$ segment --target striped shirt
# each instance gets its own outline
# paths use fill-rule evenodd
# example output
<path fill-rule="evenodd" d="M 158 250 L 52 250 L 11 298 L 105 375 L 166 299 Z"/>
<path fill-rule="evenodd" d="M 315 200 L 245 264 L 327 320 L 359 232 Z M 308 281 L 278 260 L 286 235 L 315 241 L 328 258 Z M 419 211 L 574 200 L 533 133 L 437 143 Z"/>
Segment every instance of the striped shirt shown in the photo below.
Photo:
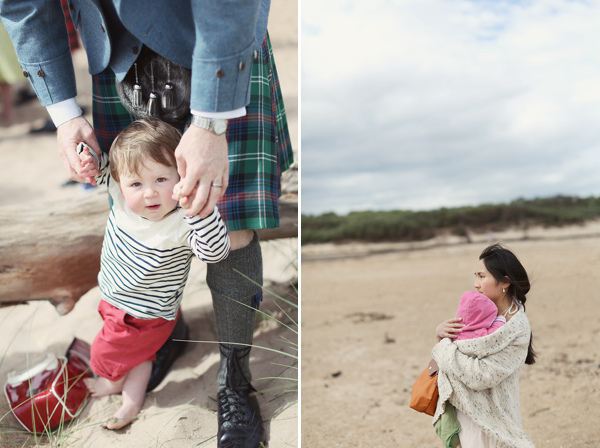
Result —
<path fill-rule="evenodd" d="M 101 256 L 101 270 L 98 277 L 102 298 L 112 305 L 137 318 L 163 318 L 170 321 L 176 318 L 191 265 L 193 255 L 208 263 L 214 263 L 225 259 L 229 253 L 230 243 L 226 227 L 217 208 L 206 218 L 184 216 L 184 210 L 179 207 L 158 221 L 148 220 L 132 212 L 127 206 L 115 181 L 111 179 L 108 167 L 108 156 L 103 153 L 100 163 L 101 175 L 96 177 L 98 184 L 106 183 L 111 201 L 111 207 L 104 238 Z"/>

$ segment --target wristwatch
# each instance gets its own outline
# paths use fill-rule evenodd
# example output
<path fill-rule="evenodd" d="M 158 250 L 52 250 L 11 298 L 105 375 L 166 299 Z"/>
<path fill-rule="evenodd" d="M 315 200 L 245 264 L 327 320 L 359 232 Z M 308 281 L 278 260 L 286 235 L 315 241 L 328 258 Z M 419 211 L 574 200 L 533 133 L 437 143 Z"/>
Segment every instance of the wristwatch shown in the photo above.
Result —
<path fill-rule="evenodd" d="M 222 135 L 226 131 L 228 123 L 226 119 L 207 118 L 196 115 L 192 115 L 192 119 L 191 124 L 198 127 L 212 132 L 216 135 Z"/>

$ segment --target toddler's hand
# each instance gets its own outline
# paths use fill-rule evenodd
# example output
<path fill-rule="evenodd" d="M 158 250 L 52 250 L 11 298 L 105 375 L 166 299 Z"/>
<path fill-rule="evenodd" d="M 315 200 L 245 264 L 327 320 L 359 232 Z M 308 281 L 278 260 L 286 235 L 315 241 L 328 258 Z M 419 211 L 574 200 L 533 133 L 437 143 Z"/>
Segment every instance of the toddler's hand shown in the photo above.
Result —
<path fill-rule="evenodd" d="M 174 200 L 178 200 L 178 201 L 182 199 L 182 186 L 181 181 L 174 185 L 173 190 L 172 199 Z"/>
<path fill-rule="evenodd" d="M 90 154 L 81 153 L 80 157 L 82 164 L 83 169 L 88 171 L 96 167 L 95 160 Z M 87 149 L 84 151 L 88 151 Z"/>
<path fill-rule="evenodd" d="M 462 319 L 461 317 L 456 317 L 447 320 L 442 323 L 438 326 L 436 330 L 436 334 L 438 342 L 445 338 L 449 338 L 453 339 L 457 337 L 458 333 L 460 333 L 463 326 L 465 325 L 461 323 Z"/>
<path fill-rule="evenodd" d="M 183 208 L 187 208 L 189 204 L 189 198 L 186 196 L 182 196 L 182 185 L 181 181 L 174 186 L 173 191 L 172 199 L 177 200 L 178 200 L 180 204 Z"/>
<path fill-rule="evenodd" d="M 83 148 L 82 153 L 78 154 L 80 159 L 82 168 L 81 171 L 81 176 L 85 179 L 86 183 L 89 183 L 93 185 L 97 185 L 95 179 L 92 173 L 98 171 L 98 160 L 97 156 L 90 151 L 92 151 L 87 145 L 83 144 Z"/>

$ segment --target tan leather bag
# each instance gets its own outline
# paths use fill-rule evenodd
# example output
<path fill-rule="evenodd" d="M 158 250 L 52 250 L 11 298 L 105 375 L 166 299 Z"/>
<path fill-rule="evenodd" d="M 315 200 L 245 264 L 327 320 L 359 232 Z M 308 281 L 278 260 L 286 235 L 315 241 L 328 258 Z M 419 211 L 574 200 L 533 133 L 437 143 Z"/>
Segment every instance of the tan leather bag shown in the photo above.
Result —
<path fill-rule="evenodd" d="M 413 385 L 409 407 L 419 412 L 423 412 L 431 416 L 433 416 L 435 412 L 439 395 L 437 386 L 438 368 L 436 361 L 432 359 L 429 364 L 428 367 L 423 370 Z"/>

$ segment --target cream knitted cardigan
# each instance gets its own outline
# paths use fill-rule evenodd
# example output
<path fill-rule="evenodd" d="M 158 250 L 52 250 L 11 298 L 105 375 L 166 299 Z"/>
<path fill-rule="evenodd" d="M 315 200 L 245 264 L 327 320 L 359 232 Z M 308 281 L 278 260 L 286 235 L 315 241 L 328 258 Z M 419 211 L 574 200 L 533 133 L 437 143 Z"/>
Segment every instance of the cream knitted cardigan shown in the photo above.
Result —
<path fill-rule="evenodd" d="M 454 406 L 470 418 L 489 436 L 496 441 L 498 447 L 535 447 L 524 432 L 520 412 L 518 379 L 527 354 L 531 332 L 529 322 L 522 307 L 504 326 L 489 335 L 478 338 L 453 342 L 447 337 L 434 346 L 432 354 L 439 367 L 438 382 L 439 398 L 433 421 L 434 425 L 444 411 L 446 401 L 450 401 Z"/>

